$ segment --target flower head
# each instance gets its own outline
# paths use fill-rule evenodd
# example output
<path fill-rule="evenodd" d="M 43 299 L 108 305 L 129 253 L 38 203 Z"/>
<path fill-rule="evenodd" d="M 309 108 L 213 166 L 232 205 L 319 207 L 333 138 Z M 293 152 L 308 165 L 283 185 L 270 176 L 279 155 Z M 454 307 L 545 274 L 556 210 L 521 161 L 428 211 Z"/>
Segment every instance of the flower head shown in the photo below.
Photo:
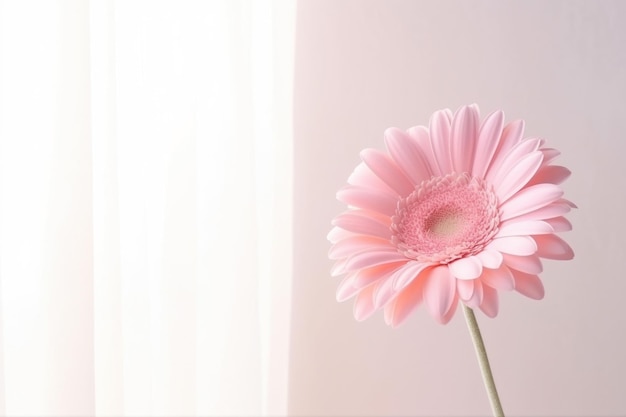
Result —
<path fill-rule="evenodd" d="M 390 127 L 384 134 L 387 152 L 367 148 L 361 154 L 362 161 L 348 179 L 348 185 L 337 193 L 337 198 L 348 205 L 348 210 L 336 217 L 328 237 L 332 244 L 328 257 L 336 260 L 331 275 L 345 275 L 337 290 L 337 299 L 341 302 L 356 295 L 354 314 L 361 321 L 383 307 L 386 324 L 396 326 L 403 322 L 417 306 L 423 303 L 438 322 L 445 324 L 452 318 L 459 302 L 481 310 L 490 318 L 498 314 L 498 291 L 513 290 L 533 299 L 543 299 L 544 289 L 538 274 L 542 272 L 541 258 L 564 260 L 573 258 L 573 250 L 554 233 L 571 230 L 571 224 L 564 216 L 575 205 L 562 197 L 563 192 L 559 185 L 571 174 L 567 168 L 551 164 L 560 152 L 544 146 L 544 140 L 537 138 L 523 138 L 524 121 L 515 121 L 505 125 L 502 111 L 493 112 L 480 123 L 478 106 L 463 106 L 454 115 L 448 108 L 432 114 L 429 127 L 417 126 L 405 131 Z"/>

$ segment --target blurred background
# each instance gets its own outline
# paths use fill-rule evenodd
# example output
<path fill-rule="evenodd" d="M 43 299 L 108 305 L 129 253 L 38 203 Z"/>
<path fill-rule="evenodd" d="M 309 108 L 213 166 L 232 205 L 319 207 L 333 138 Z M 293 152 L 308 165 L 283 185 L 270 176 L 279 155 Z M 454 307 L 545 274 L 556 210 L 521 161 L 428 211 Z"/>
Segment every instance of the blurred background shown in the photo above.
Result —
<path fill-rule="evenodd" d="M 334 196 L 358 162 L 360 149 L 383 148 L 383 130 L 425 124 L 434 110 L 477 102 L 483 115 L 502 108 L 508 121 L 525 118 L 527 136 L 539 136 L 563 153 L 558 161 L 574 173 L 564 185 L 566 196 L 580 207 L 569 215 L 575 230 L 564 235 L 577 254 L 572 262 L 547 261 L 542 276 L 547 296 L 540 302 L 504 293 L 496 320 L 477 314 L 505 411 L 510 416 L 612 416 L 625 414 L 626 316 L 623 311 L 626 223 L 619 221 L 626 208 L 626 178 L 620 171 L 625 147 L 620 123 L 626 108 L 625 2 L 615 1 L 226 0 L 168 1 L 128 0 L 0 0 L 0 415 L 194 416 L 486 416 L 490 410 L 467 329 L 460 313 L 446 326 L 437 325 L 422 308 L 397 330 L 385 326 L 381 312 L 361 324 L 353 319 L 351 302 L 336 303 L 337 279 L 330 278 L 327 235 L 331 219 L 344 209 Z"/>

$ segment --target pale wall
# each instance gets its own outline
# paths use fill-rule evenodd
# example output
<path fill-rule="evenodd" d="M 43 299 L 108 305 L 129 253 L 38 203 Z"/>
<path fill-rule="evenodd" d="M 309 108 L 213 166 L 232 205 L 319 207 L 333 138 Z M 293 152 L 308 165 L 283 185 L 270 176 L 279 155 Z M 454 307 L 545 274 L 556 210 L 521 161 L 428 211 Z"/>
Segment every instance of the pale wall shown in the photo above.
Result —
<path fill-rule="evenodd" d="M 565 185 L 566 195 L 580 206 L 570 217 L 576 230 L 565 235 L 577 254 L 574 262 L 547 261 L 543 275 L 547 297 L 538 303 L 514 293 L 503 294 L 500 315 L 494 320 L 478 314 L 505 410 L 509 416 L 591 416 L 626 415 L 626 316 L 623 297 L 626 292 L 626 176 L 622 173 L 626 163 L 626 45 L 626 2 L 590 1 L 422 1 L 300 0 L 298 6 L 295 92 L 295 270 L 289 406 L 291 415 L 330 416 L 447 416 L 488 415 L 490 411 L 462 315 L 458 314 L 447 327 L 436 324 L 422 308 L 397 331 L 385 326 L 381 312 L 361 324 L 352 319 L 352 302 L 335 302 L 336 279 L 330 278 L 326 236 L 331 218 L 344 208 L 335 199 L 335 191 L 342 186 L 357 162 L 362 147 L 383 147 L 382 133 L 389 125 L 405 128 L 426 122 L 435 109 L 477 102 L 485 114 L 501 107 L 509 119 L 525 118 L 528 135 L 540 135 L 563 153 L 559 161 L 574 172 Z"/>

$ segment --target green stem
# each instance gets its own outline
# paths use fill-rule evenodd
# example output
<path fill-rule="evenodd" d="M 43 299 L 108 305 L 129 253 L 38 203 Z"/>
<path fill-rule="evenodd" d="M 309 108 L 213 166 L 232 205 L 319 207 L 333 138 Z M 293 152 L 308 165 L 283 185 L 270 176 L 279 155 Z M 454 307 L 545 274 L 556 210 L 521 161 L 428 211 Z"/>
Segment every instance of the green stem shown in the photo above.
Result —
<path fill-rule="evenodd" d="M 468 327 L 472 338 L 482 375 L 484 384 L 487 391 L 492 410 L 495 417 L 504 417 L 504 414 L 497 391 L 490 366 L 487 354 L 476 318 L 472 309 L 463 304 L 462 305 Z"/>

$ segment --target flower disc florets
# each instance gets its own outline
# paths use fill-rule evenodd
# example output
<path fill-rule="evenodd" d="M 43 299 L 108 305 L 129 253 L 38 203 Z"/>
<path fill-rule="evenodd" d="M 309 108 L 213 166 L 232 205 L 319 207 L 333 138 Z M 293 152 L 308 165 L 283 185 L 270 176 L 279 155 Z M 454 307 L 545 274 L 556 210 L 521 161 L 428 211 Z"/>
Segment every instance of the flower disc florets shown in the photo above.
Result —
<path fill-rule="evenodd" d="M 392 218 L 392 242 L 402 254 L 409 258 L 419 261 L 446 264 L 456 259 L 481 252 L 498 231 L 499 218 L 496 195 L 487 186 L 483 180 L 471 177 L 466 173 L 451 173 L 442 177 L 435 177 L 424 181 L 407 197 L 399 201 L 396 213 Z"/>

